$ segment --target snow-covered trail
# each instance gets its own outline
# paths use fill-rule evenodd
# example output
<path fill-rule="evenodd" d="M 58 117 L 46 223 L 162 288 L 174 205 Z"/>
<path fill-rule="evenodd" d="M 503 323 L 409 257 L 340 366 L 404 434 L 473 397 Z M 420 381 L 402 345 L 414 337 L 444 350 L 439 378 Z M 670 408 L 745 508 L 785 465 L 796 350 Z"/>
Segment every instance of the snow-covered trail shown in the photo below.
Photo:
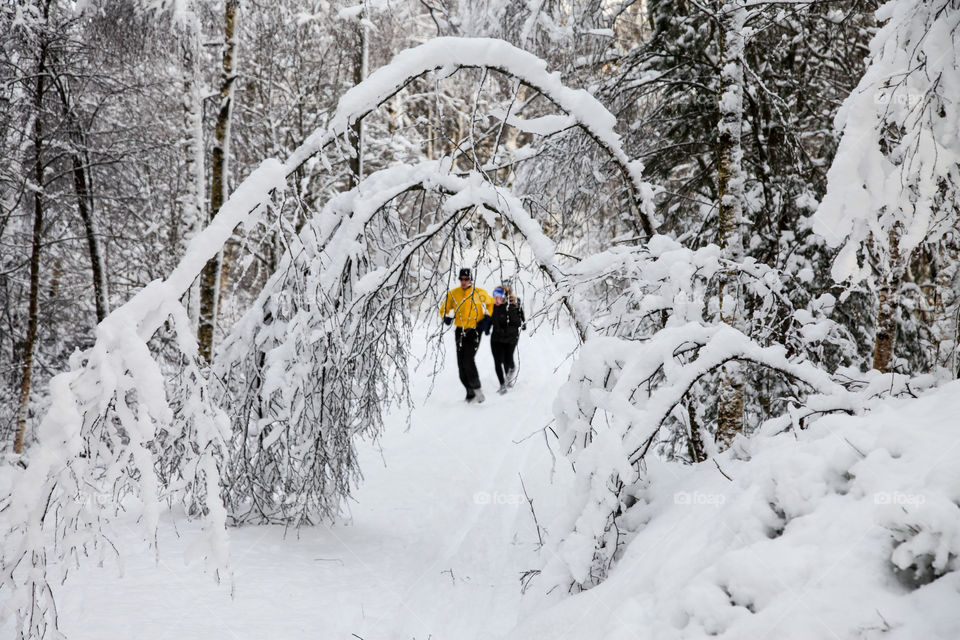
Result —
<path fill-rule="evenodd" d="M 408 431 L 405 410 L 392 415 L 378 447 L 364 446 L 361 457 L 365 479 L 350 507 L 350 517 L 336 524 L 285 532 L 279 527 L 247 527 L 231 531 L 231 554 L 234 574 L 232 599 L 229 584 L 218 586 L 195 563 L 188 567 L 182 559 L 196 531 L 179 519 L 180 539 L 171 523 L 161 526 L 159 561 L 139 543 L 135 525 L 118 537 L 127 557 L 122 578 L 108 561 L 105 569 L 86 564 L 61 588 L 60 615 L 63 629 L 72 640 L 135 637 L 148 639 L 271 638 L 455 639 L 492 638 L 507 633 L 517 621 L 521 572 L 538 566 L 535 552 L 538 534 L 520 483 L 521 472 L 528 494 L 546 507 L 550 457 L 539 430 L 548 423 L 554 393 L 568 367 L 564 361 L 575 343 L 572 335 L 554 336 L 545 331 L 520 339 L 520 377 L 514 391 L 499 397 L 486 337 L 477 358 L 488 399 L 483 405 L 466 405 L 457 377 L 453 351 L 448 344 L 443 370 L 430 397 L 427 373 L 412 373 L 414 407 Z"/>

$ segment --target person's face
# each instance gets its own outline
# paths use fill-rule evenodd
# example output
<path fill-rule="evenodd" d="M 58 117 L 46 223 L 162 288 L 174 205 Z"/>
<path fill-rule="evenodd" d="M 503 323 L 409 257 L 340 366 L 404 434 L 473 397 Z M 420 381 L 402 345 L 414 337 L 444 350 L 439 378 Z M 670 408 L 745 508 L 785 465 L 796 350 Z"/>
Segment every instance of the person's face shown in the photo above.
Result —
<path fill-rule="evenodd" d="M 459 279 L 461 287 L 465 290 L 470 287 L 472 282 L 471 278 L 462 275 Z"/>

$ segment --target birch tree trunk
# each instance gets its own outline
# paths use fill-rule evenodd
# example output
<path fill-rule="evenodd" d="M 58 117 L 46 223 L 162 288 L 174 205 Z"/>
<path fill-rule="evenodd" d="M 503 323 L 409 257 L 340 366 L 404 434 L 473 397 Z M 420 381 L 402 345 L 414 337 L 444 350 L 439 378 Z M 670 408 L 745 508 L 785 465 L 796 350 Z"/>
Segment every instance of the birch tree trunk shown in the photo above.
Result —
<path fill-rule="evenodd" d="M 224 45 L 221 71 L 220 102 L 215 131 L 215 139 L 212 155 L 210 209 L 211 220 L 216 215 L 225 200 L 229 177 L 230 145 L 230 129 L 236 71 L 237 39 L 237 25 L 240 8 L 240 0 L 226 0 L 224 19 Z M 220 291 L 228 275 L 232 254 L 226 247 L 205 265 L 201 278 L 200 305 L 200 317 L 198 333 L 200 355 L 208 361 L 212 358 L 214 330 L 219 312 Z"/>
<path fill-rule="evenodd" d="M 937 268 L 935 279 L 935 301 L 933 307 L 933 320 L 931 330 L 933 341 L 935 365 L 952 379 L 958 377 L 958 339 L 960 339 L 960 248 L 957 241 L 957 232 L 953 231 L 944 238 L 939 245 L 936 256 Z"/>
<path fill-rule="evenodd" d="M 889 257 L 881 273 L 878 293 L 875 341 L 873 359 L 873 368 L 886 374 L 892 370 L 896 340 L 897 321 L 896 316 L 899 307 L 900 291 L 905 269 L 905 261 L 899 247 L 901 233 L 900 224 L 896 222 L 889 232 Z"/>
<path fill-rule="evenodd" d="M 181 251 L 185 250 L 190 239 L 199 232 L 205 220 L 205 184 L 206 180 L 204 160 L 203 109 L 201 61 L 201 30 L 199 17 L 189 11 L 184 20 L 184 34 L 181 42 L 184 120 L 184 144 L 186 180 L 185 194 L 182 201 L 182 224 L 184 228 Z M 195 325 L 199 324 L 200 306 L 200 284 L 198 280 L 190 289 L 187 306 L 189 314 Z"/>
<path fill-rule="evenodd" d="M 362 119 L 358 119 L 351 127 L 351 133 L 350 137 L 353 144 L 350 166 L 350 175 L 349 189 L 354 188 L 363 178 L 363 124 Z M 359 85 L 365 78 L 367 74 L 369 44 L 367 30 L 363 22 L 365 15 L 361 12 L 356 29 L 357 37 L 357 48 L 354 67 L 354 86 Z"/>
<path fill-rule="evenodd" d="M 743 73 L 744 29 L 747 13 L 743 0 L 732 0 L 723 3 L 720 9 L 722 63 L 721 70 L 722 92 L 719 105 L 720 119 L 718 135 L 718 221 L 720 241 L 724 257 L 730 261 L 739 262 L 744 258 L 743 239 L 743 197 L 744 189 L 743 154 L 741 140 L 743 113 Z M 726 449 L 737 434 L 743 432 L 744 376 L 740 363 L 732 361 L 723 366 L 718 402 L 717 444 L 720 450 Z M 719 285 L 720 316 L 722 321 L 742 331 L 746 331 L 742 296 L 738 290 L 739 280 L 733 272 L 721 274 Z"/>

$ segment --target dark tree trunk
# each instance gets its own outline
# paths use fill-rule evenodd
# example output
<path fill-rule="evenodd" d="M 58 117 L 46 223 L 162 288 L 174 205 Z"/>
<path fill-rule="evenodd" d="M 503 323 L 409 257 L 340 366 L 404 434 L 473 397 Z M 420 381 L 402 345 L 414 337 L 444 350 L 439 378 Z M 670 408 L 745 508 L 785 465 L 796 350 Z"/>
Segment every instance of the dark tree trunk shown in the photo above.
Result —
<path fill-rule="evenodd" d="M 697 463 L 705 461 L 707 457 L 706 449 L 701 436 L 700 426 L 696 419 L 696 412 L 693 403 L 687 403 L 687 411 L 689 419 L 688 451 L 691 458 L 692 462 Z"/>
<path fill-rule="evenodd" d="M 358 119 L 351 126 L 350 138 L 352 145 L 352 155 L 350 159 L 350 177 L 349 188 L 355 187 L 363 178 L 363 132 L 362 119 Z M 359 21 L 356 28 L 357 40 L 357 47 L 355 59 L 353 80 L 355 86 L 360 84 L 366 76 L 368 42 L 367 41 L 366 27 Z M 361 21 L 364 15 L 360 14 Z"/>
<path fill-rule="evenodd" d="M 90 258 L 94 291 L 97 323 L 101 322 L 109 312 L 107 299 L 105 266 L 99 244 L 88 180 L 84 168 L 85 164 L 77 153 L 72 153 L 71 157 L 77 201 L 78 211 L 83 223 Z"/>
<path fill-rule="evenodd" d="M 16 454 L 22 453 L 25 437 L 31 391 L 33 368 L 33 359 L 36 346 L 38 330 L 40 277 L 40 262 L 43 232 L 43 187 L 44 183 L 42 110 L 45 84 L 47 47 L 44 42 L 40 47 L 34 103 L 34 153 L 34 213 L 30 267 L 30 284 L 28 310 L 28 322 L 21 369 L 21 380 L 15 436 L 13 449 Z"/>
<path fill-rule="evenodd" d="M 109 312 L 106 276 L 105 257 L 101 249 L 98 226 L 93 204 L 92 191 L 92 179 L 89 173 L 90 162 L 85 134 L 78 117 L 72 107 L 66 88 L 59 77 L 55 82 L 73 147 L 69 153 L 79 216 L 84 226 L 91 266 L 97 322 L 101 322 Z"/>

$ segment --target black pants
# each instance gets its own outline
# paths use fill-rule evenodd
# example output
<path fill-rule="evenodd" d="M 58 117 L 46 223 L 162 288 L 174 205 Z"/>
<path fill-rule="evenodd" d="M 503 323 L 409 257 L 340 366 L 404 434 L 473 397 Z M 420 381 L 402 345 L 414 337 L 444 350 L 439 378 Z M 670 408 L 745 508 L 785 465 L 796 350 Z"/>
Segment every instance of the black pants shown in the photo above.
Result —
<path fill-rule="evenodd" d="M 505 383 L 506 379 L 506 374 L 515 367 L 514 358 L 514 351 L 516 347 L 516 343 L 508 342 L 497 342 L 491 341 L 491 349 L 493 356 L 497 376 L 501 385 Z"/>
<path fill-rule="evenodd" d="M 480 342 L 480 333 L 475 329 L 464 329 L 457 327 L 455 333 L 457 360 L 460 379 L 467 392 L 467 397 L 474 397 L 474 389 L 479 389 L 481 385 L 475 361 L 475 356 L 478 350 Z"/>

